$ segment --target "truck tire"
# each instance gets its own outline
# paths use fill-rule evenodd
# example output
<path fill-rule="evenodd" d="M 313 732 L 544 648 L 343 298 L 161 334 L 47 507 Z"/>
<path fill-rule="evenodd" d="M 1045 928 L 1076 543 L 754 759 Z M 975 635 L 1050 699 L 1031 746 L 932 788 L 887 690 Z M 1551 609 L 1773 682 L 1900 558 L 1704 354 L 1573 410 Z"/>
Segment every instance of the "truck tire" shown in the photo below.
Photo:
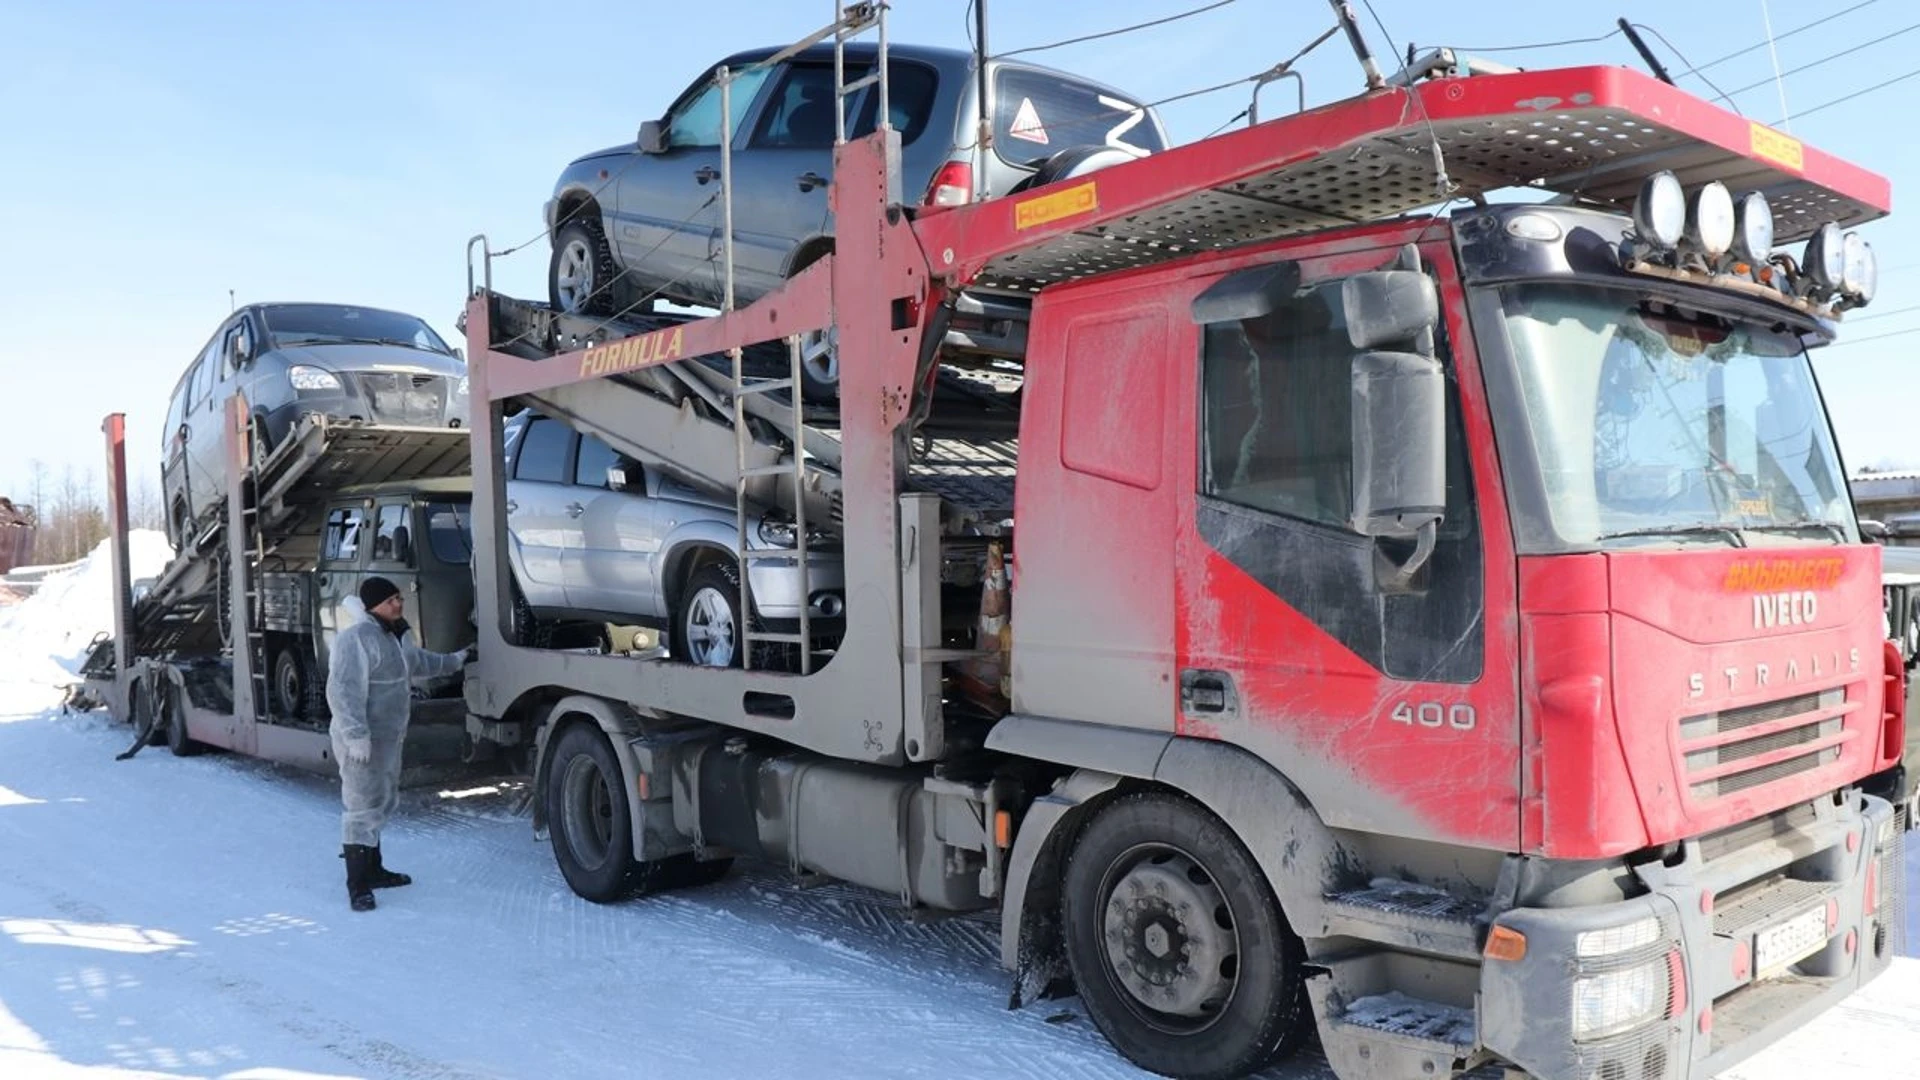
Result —
<path fill-rule="evenodd" d="M 1293 1052 L 1313 1029 L 1302 970 L 1303 946 L 1284 918 L 1258 864 L 1224 824 L 1196 804 L 1169 792 L 1128 795 L 1101 809 L 1075 841 L 1064 876 L 1062 918 L 1069 963 L 1080 995 L 1093 1022 L 1123 1055 L 1146 1070 L 1188 1080 L 1242 1076 Z"/>
<path fill-rule="evenodd" d="M 563 226 L 554 235 L 549 268 L 549 299 L 553 310 L 570 314 L 603 315 L 613 311 L 613 284 L 616 274 L 610 251 L 597 221 L 576 218 Z"/>
<path fill-rule="evenodd" d="M 175 757 L 188 757 L 197 755 L 205 749 L 204 745 L 189 736 L 184 718 L 185 688 L 172 684 L 164 694 L 167 746 Z"/>
<path fill-rule="evenodd" d="M 274 711 L 286 719 L 306 719 L 315 714 L 316 681 L 313 660 L 303 640 L 296 638 L 284 642 L 275 650 L 271 672 Z"/>
<path fill-rule="evenodd" d="M 586 724 L 575 724 L 563 730 L 550 755 L 546 793 L 550 838 L 556 861 L 570 888 L 580 897 L 599 904 L 621 900 L 632 892 L 638 864 L 632 851 L 630 811 L 618 762 L 602 733 Z"/>
<path fill-rule="evenodd" d="M 562 732 L 550 753 L 546 793 L 550 840 L 561 872 L 575 894 L 595 903 L 615 902 L 629 896 L 712 883 L 728 872 L 732 859 L 697 860 L 688 852 L 657 860 L 640 860 L 633 856 L 630 809 L 618 761 L 604 735 L 594 726 L 575 723 Z"/>

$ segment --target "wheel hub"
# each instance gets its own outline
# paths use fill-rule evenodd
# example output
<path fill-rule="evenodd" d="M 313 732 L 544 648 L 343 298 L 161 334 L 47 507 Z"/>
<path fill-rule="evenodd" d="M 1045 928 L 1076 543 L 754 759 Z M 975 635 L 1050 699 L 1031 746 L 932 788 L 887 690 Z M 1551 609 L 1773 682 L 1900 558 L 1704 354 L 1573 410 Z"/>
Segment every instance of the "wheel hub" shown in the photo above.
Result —
<path fill-rule="evenodd" d="M 735 630 L 731 609 L 726 599 L 712 588 L 701 588 L 692 599 L 687 623 L 689 654 L 696 664 L 720 667 L 730 666 L 736 650 Z"/>
<path fill-rule="evenodd" d="M 593 256 L 586 242 L 576 239 L 571 241 L 561 251 L 555 278 L 555 286 L 563 308 L 572 313 L 580 313 L 591 296 L 593 288 Z"/>
<path fill-rule="evenodd" d="M 1103 911 L 1103 934 L 1107 955 L 1118 982 L 1138 1003 L 1158 1012 L 1185 1017 L 1209 1016 L 1219 1011 L 1235 985 L 1226 961 L 1235 954 L 1235 937 L 1223 895 L 1199 866 L 1184 855 L 1165 853 L 1131 867 L 1114 885 Z"/>

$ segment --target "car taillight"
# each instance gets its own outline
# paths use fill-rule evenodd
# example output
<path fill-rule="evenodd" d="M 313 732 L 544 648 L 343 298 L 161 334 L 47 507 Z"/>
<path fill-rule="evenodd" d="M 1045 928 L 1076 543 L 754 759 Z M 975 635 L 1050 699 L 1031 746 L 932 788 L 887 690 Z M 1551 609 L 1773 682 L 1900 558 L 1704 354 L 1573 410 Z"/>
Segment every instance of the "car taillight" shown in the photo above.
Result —
<path fill-rule="evenodd" d="M 966 162 L 949 162 L 943 165 L 931 181 L 923 203 L 928 207 L 945 207 L 965 205 L 973 200 L 973 182 L 971 166 Z"/>

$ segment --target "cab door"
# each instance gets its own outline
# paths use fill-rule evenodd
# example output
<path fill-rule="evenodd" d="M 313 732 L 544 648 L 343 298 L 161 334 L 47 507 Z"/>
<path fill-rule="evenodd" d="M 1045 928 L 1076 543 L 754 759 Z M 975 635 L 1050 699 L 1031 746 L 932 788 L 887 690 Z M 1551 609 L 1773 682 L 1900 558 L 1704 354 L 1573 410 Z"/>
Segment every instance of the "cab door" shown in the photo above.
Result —
<path fill-rule="evenodd" d="M 364 567 L 364 541 L 367 528 L 367 511 L 359 500 L 338 502 L 329 507 L 323 531 L 321 556 L 316 569 L 316 653 L 320 672 L 328 670 L 331 645 L 343 622 L 342 603 L 349 597 L 356 596 Z"/>
<path fill-rule="evenodd" d="M 411 628 L 416 645 L 421 643 L 422 626 L 417 566 L 413 549 L 412 502 L 408 495 L 379 496 L 371 510 L 372 540 L 366 551 L 365 574 L 387 578 L 399 588 L 403 599 L 403 616 Z"/>
<path fill-rule="evenodd" d="M 1405 268 L 1405 246 L 1386 238 L 1380 247 L 1342 251 L 1332 243 L 1305 245 L 1184 282 L 1187 304 L 1171 349 L 1181 367 L 1166 423 L 1186 457 L 1174 555 L 1179 652 L 1173 706 L 1180 733 L 1232 742 L 1253 750 L 1300 787 L 1330 826 L 1509 851 L 1519 843 L 1520 733 L 1515 675 L 1519 663 L 1515 611 L 1515 567 L 1492 453 L 1471 453 L 1491 440 L 1471 337 L 1441 314 L 1430 346 L 1415 338 L 1374 347 L 1376 352 L 1430 354 L 1444 376 L 1445 508 L 1428 558 L 1408 580 L 1394 574 L 1419 548 L 1414 538 L 1364 536 L 1353 527 L 1361 452 L 1395 455 L 1397 431 L 1379 431 L 1356 449 L 1356 354 L 1346 317 L 1344 284 L 1364 272 Z M 1443 240 L 1419 249 L 1418 271 L 1434 281 L 1442 312 L 1465 310 L 1447 245 Z"/>

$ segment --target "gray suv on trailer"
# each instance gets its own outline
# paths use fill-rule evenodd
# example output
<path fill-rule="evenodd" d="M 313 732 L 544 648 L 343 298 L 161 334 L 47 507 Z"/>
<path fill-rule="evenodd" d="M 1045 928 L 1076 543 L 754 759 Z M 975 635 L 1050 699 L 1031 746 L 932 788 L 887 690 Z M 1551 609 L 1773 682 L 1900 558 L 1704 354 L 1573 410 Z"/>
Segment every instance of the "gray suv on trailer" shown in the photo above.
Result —
<path fill-rule="evenodd" d="M 641 124 L 638 140 L 587 154 L 565 167 L 544 210 L 552 244 L 548 290 L 554 309 L 580 314 L 616 314 L 654 297 L 689 305 L 716 306 L 724 292 L 720 199 L 721 92 L 713 76 L 722 65 L 736 74 L 730 90 L 736 302 L 749 303 L 832 249 L 833 229 L 827 196 L 836 130 L 834 48 L 820 44 L 775 64 L 756 66 L 778 50 L 764 47 L 731 55 L 697 77 L 659 119 Z M 979 84 L 970 52 L 962 50 L 894 44 L 888 59 L 888 119 L 901 138 L 903 198 L 920 213 L 997 196 L 1164 150 L 1167 138 L 1156 114 L 1128 94 L 1071 74 L 1011 60 L 987 61 L 988 113 L 993 119 L 991 149 L 979 147 Z M 982 298 L 956 320 L 955 328 L 991 355 L 994 337 L 1024 328 L 1026 301 Z M 873 132 L 879 107 L 878 87 L 868 86 L 848 98 L 846 116 L 850 139 Z M 829 350 L 817 348 L 806 365 L 810 391 L 831 387 L 838 378 Z M 871 72 L 878 55 L 871 43 L 845 47 L 848 83 Z"/>

